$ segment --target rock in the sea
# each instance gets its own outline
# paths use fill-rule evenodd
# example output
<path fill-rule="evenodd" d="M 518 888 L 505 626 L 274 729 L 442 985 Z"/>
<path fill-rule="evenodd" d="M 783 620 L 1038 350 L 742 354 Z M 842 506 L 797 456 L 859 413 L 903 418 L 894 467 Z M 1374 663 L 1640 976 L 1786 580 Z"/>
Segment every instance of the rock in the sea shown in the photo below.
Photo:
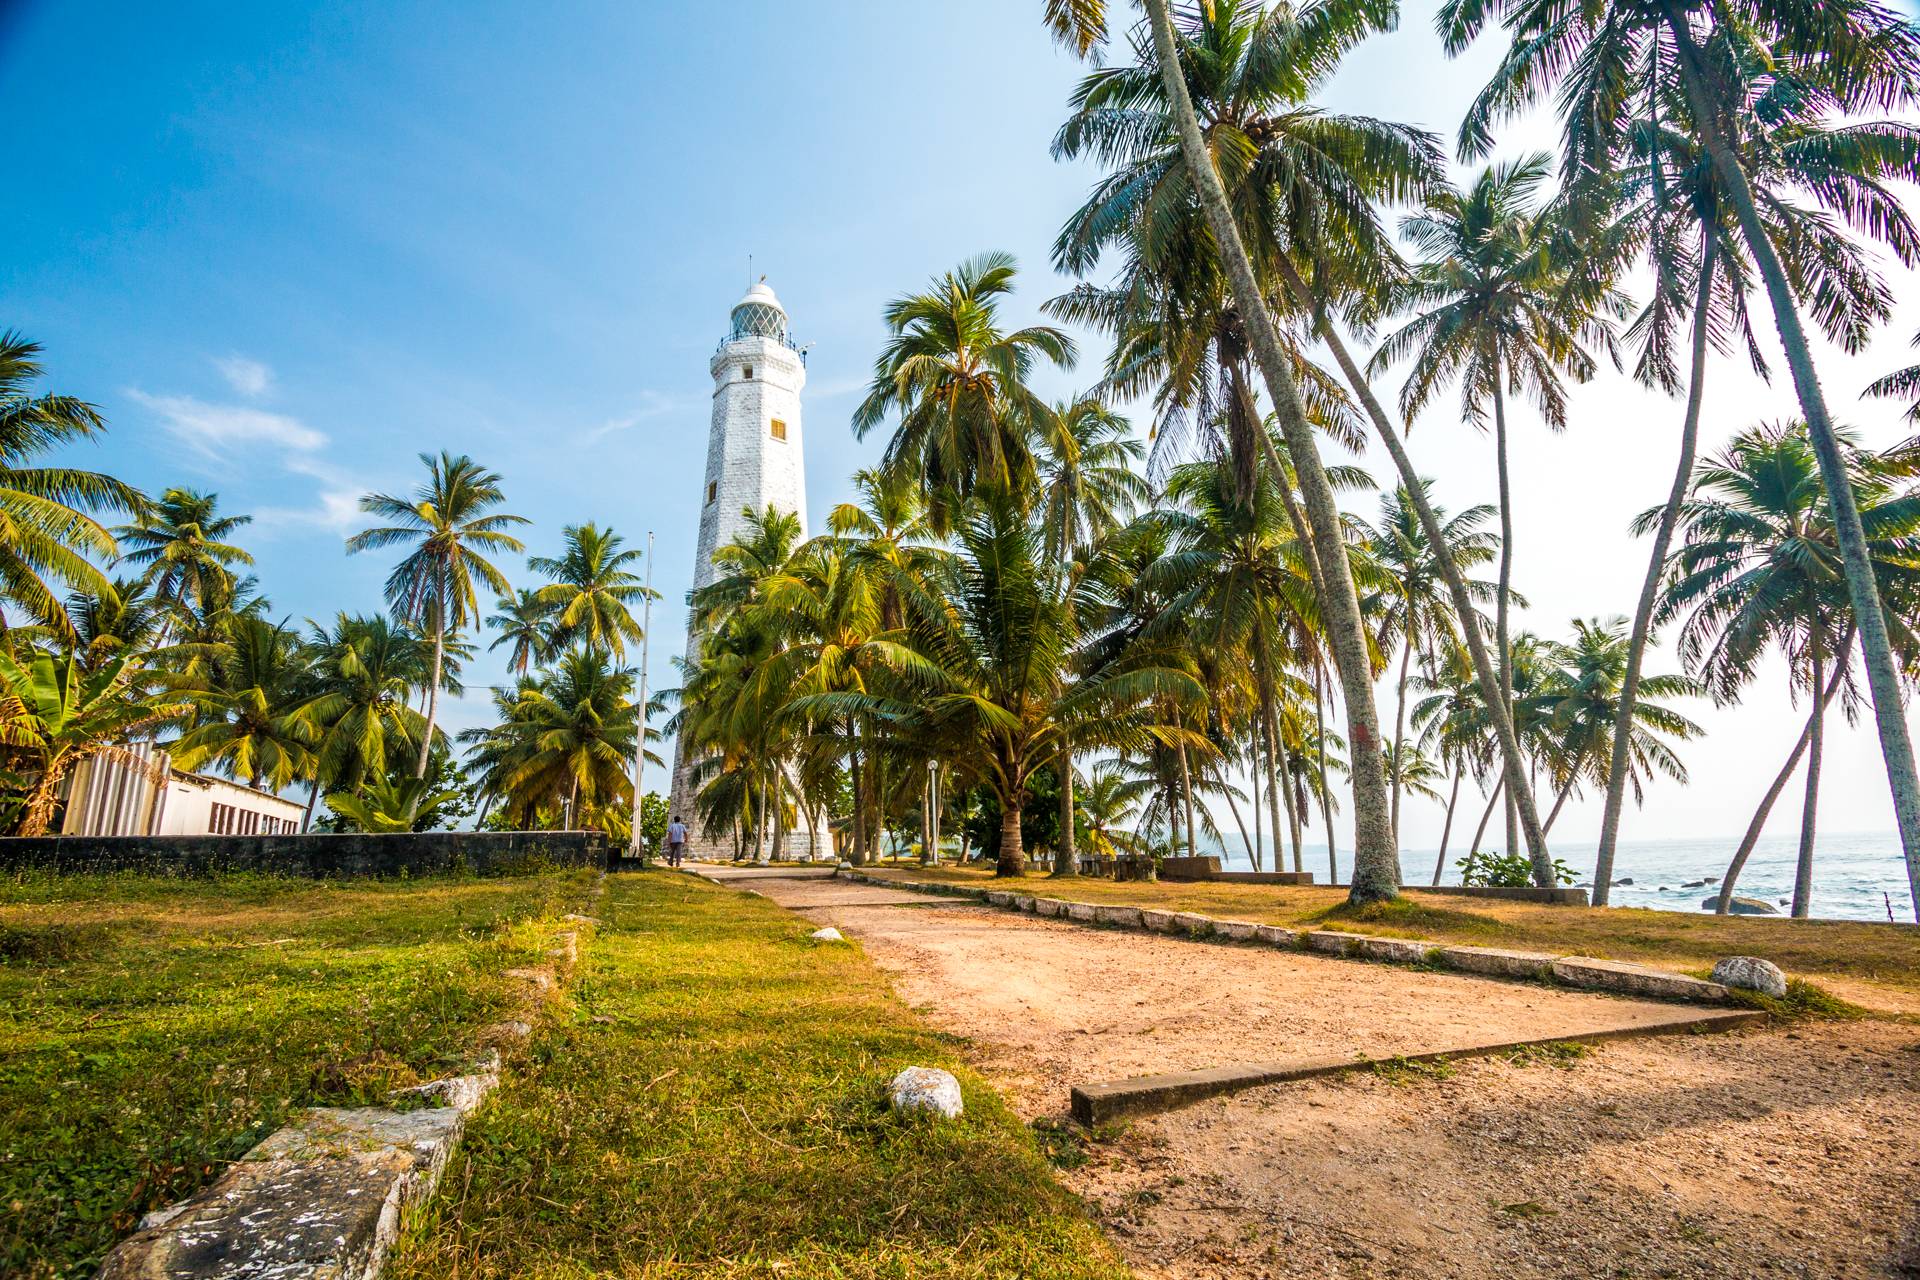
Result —
<path fill-rule="evenodd" d="M 948 1119 L 959 1117 L 964 1107 L 959 1082 L 951 1073 L 938 1068 L 909 1067 L 899 1073 L 890 1084 L 890 1100 L 893 1110 L 901 1112 L 931 1112 Z"/>
<path fill-rule="evenodd" d="M 1712 972 L 1712 980 L 1729 987 L 1752 990 L 1777 999 L 1785 998 L 1787 992 L 1787 980 L 1783 971 L 1775 964 L 1762 958 L 1747 956 L 1732 956 L 1719 959 Z"/>
<path fill-rule="evenodd" d="M 816 941 L 827 942 L 841 942 L 845 940 L 841 932 L 836 927 L 826 926 L 813 932 L 808 936 Z"/>
<path fill-rule="evenodd" d="M 1777 908 L 1763 900 L 1748 897 L 1736 896 L 1731 899 L 1729 910 L 1733 915 L 1779 915 Z M 1712 911 L 1716 910 L 1718 902 L 1718 894 L 1703 898 L 1701 904 L 1703 910 Z"/>
<path fill-rule="evenodd" d="M 1704 879 L 1685 881 L 1680 888 L 1687 889 L 1705 887 L 1709 882 Z"/>
<path fill-rule="evenodd" d="M 1612 881 L 1612 886 L 1631 886 L 1635 883 L 1633 877 L 1626 877 Z"/>

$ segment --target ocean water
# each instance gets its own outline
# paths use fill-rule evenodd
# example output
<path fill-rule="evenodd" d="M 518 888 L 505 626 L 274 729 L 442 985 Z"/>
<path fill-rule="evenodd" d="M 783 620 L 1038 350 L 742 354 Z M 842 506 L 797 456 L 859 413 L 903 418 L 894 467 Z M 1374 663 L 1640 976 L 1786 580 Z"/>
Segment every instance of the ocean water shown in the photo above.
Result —
<path fill-rule="evenodd" d="M 1905 866 L 1896 834 L 1888 833 L 1820 834 L 1815 853 L 1811 914 L 1818 918 L 1867 920 L 1915 922 Z M 1731 836 L 1722 838 L 1622 841 L 1617 850 L 1614 880 L 1632 879 L 1633 885 L 1614 885 L 1610 900 L 1613 905 L 1696 912 L 1718 886 L 1681 888 L 1686 883 L 1724 875 L 1740 838 Z M 1736 894 L 1773 903 L 1784 917 L 1791 897 L 1798 844 L 1797 832 L 1760 838 L 1736 885 Z M 1574 871 L 1577 884 L 1589 884 L 1593 868 L 1594 840 L 1553 843 L 1553 853 Z M 1403 880 L 1410 885 L 1430 884 L 1438 848 L 1402 850 Z M 1251 870 L 1246 850 L 1236 836 L 1207 851 L 1223 854 L 1226 869 Z M 1303 844 L 1303 865 L 1321 883 L 1327 883 L 1328 861 L 1324 845 Z M 1450 849 L 1442 884 L 1459 884 L 1458 861 L 1465 849 Z M 1339 851 L 1340 880 L 1344 881 L 1351 866 L 1350 849 Z"/>

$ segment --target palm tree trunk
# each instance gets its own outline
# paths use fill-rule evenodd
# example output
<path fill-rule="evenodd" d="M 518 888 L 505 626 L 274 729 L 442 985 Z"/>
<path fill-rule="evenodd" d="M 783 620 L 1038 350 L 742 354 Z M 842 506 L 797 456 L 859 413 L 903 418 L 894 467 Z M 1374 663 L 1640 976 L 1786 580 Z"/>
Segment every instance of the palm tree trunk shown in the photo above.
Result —
<path fill-rule="evenodd" d="M 1496 606 L 1496 647 L 1499 653 L 1500 705 L 1511 722 L 1513 715 L 1513 693 L 1510 606 L 1513 548 L 1513 527 L 1504 388 L 1501 384 L 1502 364 L 1497 348 L 1493 353 L 1493 391 L 1498 505 L 1501 537 Z M 1519 847 L 1517 796 L 1533 796 L 1531 785 L 1524 787 L 1516 780 L 1506 788 L 1504 807 L 1506 848 L 1509 855 Z M 1542 887 L 1551 887 L 1551 869 L 1543 873 L 1541 862 L 1545 850 L 1535 849 L 1534 879 Z"/>
<path fill-rule="evenodd" d="M 310 783 L 309 799 L 306 805 L 301 830 L 303 834 L 310 832 L 317 799 L 320 791 L 320 785 L 317 778 Z M 480 820 L 484 822 L 484 811 Z"/>
<path fill-rule="evenodd" d="M 1278 728 L 1273 718 L 1269 715 L 1267 729 L 1275 770 L 1272 787 L 1280 792 L 1283 802 L 1289 839 L 1296 871 L 1301 868 L 1301 823 L 1293 781 L 1284 746 L 1279 740 Z M 1275 870 L 1280 871 L 1282 864 L 1276 836 Z"/>
<path fill-rule="evenodd" d="M 1850 625 L 1836 651 L 1840 657 L 1824 691 L 1819 692 L 1818 703 L 1811 710 L 1808 720 L 1783 766 L 1762 798 L 1723 879 L 1715 908 L 1716 914 L 1725 915 L 1730 911 L 1736 883 L 1764 827 L 1770 811 L 1810 744 L 1815 720 L 1821 716 L 1843 682 L 1846 669 L 1845 657 L 1853 641 L 1854 632 Z"/>
<path fill-rule="evenodd" d="M 1570 778 L 1557 794 L 1555 802 L 1546 820 L 1545 827 L 1549 831 L 1570 795 L 1574 785 L 1574 780 Z"/>
<path fill-rule="evenodd" d="M 766 860 L 765 842 L 766 838 L 767 791 L 765 766 L 763 763 L 756 771 L 759 775 L 759 784 L 755 798 L 756 808 L 753 827 L 754 853 L 753 861 L 757 864 L 763 864 Z"/>
<path fill-rule="evenodd" d="M 1332 323 L 1320 296 L 1312 292 L 1283 255 L 1276 262 L 1298 302 L 1310 309 L 1317 330 L 1356 393 L 1392 459 L 1435 553 L 1435 558 L 1458 617 L 1468 620 L 1476 616 L 1464 579 L 1446 543 L 1444 529 L 1434 511 L 1402 439 Z M 1519 818 L 1537 869 L 1549 861 L 1533 795 L 1525 786 L 1526 764 L 1507 702 L 1496 695 L 1502 681 L 1478 629 L 1466 624 L 1461 629 L 1484 701 L 1490 713 L 1503 764 L 1502 774 L 1519 794 Z"/>
<path fill-rule="evenodd" d="M 1717 241 L 1711 230 L 1703 228 L 1687 402 L 1682 424 L 1680 452 L 1672 487 L 1657 526 L 1647 572 L 1633 620 L 1615 724 L 1631 726 L 1651 623 L 1672 540 L 1691 478 L 1697 447 L 1709 337 L 1708 313 L 1712 299 Z M 1607 906 L 1629 769 L 1630 734 L 1616 730 L 1613 741 L 1591 899 L 1594 906 Z"/>
<path fill-rule="evenodd" d="M 1249 770 L 1254 827 L 1254 844 L 1250 853 L 1253 870 L 1259 873 L 1263 868 L 1264 842 L 1263 838 L 1260 782 L 1262 766 L 1258 731 L 1249 734 Z"/>
<path fill-rule="evenodd" d="M 1496 784 L 1494 790 L 1490 793 L 1488 803 L 1476 828 L 1470 848 L 1470 856 L 1478 851 L 1490 818 L 1506 784 L 1506 780 L 1503 776 Z"/>
<path fill-rule="evenodd" d="M 1287 443 L 1313 535 L 1312 552 L 1318 564 L 1323 622 L 1343 691 L 1351 758 L 1356 848 L 1350 900 L 1359 904 L 1397 896 L 1397 862 L 1388 825 L 1388 799 L 1366 634 L 1344 542 L 1342 518 L 1318 450 L 1286 352 L 1264 298 L 1219 176 L 1213 165 L 1181 72 L 1168 0 L 1145 0 L 1162 80 L 1176 122 L 1183 160 L 1215 239 L 1236 306 L 1252 346 Z M 1260 432 L 1261 442 L 1277 479 L 1286 473 L 1265 431 Z"/>
<path fill-rule="evenodd" d="M 864 816 L 861 798 L 862 767 L 857 718 L 850 718 L 849 729 L 855 744 L 849 754 L 848 772 L 852 803 L 849 861 L 856 866 L 867 865 Z"/>
<path fill-rule="evenodd" d="M 1072 756 L 1071 750 L 1063 747 L 1060 757 L 1060 814 L 1061 834 L 1056 850 L 1052 875 L 1056 877 L 1069 877 L 1077 874 L 1077 867 L 1074 828 L 1074 802 Z"/>
<path fill-rule="evenodd" d="M 1179 745 L 1180 781 L 1185 820 L 1187 857 L 1197 857 L 1193 796 L 1187 749 L 1183 738 Z"/>
<path fill-rule="evenodd" d="M 1024 874 L 1024 855 L 1020 823 L 1021 815 L 1021 805 L 1016 797 L 1002 796 L 1001 800 L 1002 814 L 998 864 L 996 875 L 1002 877 L 1014 877 Z"/>
<path fill-rule="evenodd" d="M 1284 767 L 1275 726 L 1275 690 L 1268 655 L 1271 651 L 1261 638 L 1256 638 L 1255 665 L 1258 699 L 1256 714 L 1267 766 L 1265 777 L 1274 843 L 1274 870 L 1279 873 L 1285 865 L 1282 838 L 1282 771 Z M 1292 798 L 1290 792 L 1285 798 L 1285 808 L 1288 819 L 1287 829 L 1292 836 L 1297 863 L 1299 850 L 1298 828 L 1294 821 Z"/>
<path fill-rule="evenodd" d="M 1824 700 L 1818 700 L 1809 718 L 1806 783 L 1794 887 L 1790 911 L 1793 919 L 1805 919 L 1809 917 L 1817 815 L 1817 805 L 1824 744 Z M 1812 688 L 1817 690 L 1823 687 L 1824 666 L 1817 633 L 1812 642 Z"/>
<path fill-rule="evenodd" d="M 1397 850 L 1400 843 L 1401 824 L 1400 819 L 1404 762 L 1403 758 L 1406 693 L 1414 641 L 1413 621 L 1409 607 L 1405 639 L 1396 690 L 1396 716 L 1393 743 L 1393 759 L 1395 766 L 1390 772 L 1391 800 L 1391 825 Z M 1464 625 L 1472 625 L 1469 618 Z"/>
<path fill-rule="evenodd" d="M 444 626 L 437 621 L 434 630 L 433 657 L 431 672 L 431 681 L 427 694 L 427 704 L 421 748 L 417 758 L 414 775 L 416 779 L 424 779 L 429 759 L 437 717 L 437 708 L 439 691 L 442 680 L 444 657 Z M 444 619 L 444 610 L 438 615 Z"/>
<path fill-rule="evenodd" d="M 1442 836 L 1431 885 L 1438 887 L 1441 879 L 1453 820 L 1464 770 L 1456 769 L 1454 775 L 1446 810 Z"/>
<path fill-rule="evenodd" d="M 1337 855 L 1331 807 L 1331 796 L 1328 779 L 1322 666 L 1316 657 L 1315 668 L 1315 704 L 1320 792 L 1329 861 L 1329 886 L 1338 884 Z"/>
<path fill-rule="evenodd" d="M 1260 868 L 1259 863 L 1254 854 L 1254 847 L 1233 796 L 1229 780 L 1223 778 L 1222 791 L 1248 853 L 1249 860 L 1257 872 Z M 1256 809 L 1256 822 L 1258 817 Z"/>
<path fill-rule="evenodd" d="M 1716 167 L 1739 219 L 1745 239 L 1763 278 L 1828 497 L 1861 646 L 1907 871 L 1916 920 L 1920 920 L 1920 777 L 1906 720 L 1900 680 L 1854 492 L 1788 279 L 1761 217 L 1748 179 L 1718 121 L 1702 72 L 1700 51 L 1687 17 L 1664 5 L 1679 50 L 1682 78 Z"/>

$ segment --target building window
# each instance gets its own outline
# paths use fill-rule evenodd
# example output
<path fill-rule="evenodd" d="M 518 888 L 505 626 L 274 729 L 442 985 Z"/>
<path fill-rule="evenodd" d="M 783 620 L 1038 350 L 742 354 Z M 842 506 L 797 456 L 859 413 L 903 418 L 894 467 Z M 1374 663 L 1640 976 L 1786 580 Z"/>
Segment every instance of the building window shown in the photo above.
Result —
<path fill-rule="evenodd" d="M 711 504 L 716 500 L 717 494 L 717 482 L 709 482 L 707 488 L 706 503 Z"/>
<path fill-rule="evenodd" d="M 774 439 L 783 441 L 787 439 L 787 425 L 783 420 L 775 418 L 771 422 L 771 434 Z"/>
<path fill-rule="evenodd" d="M 211 807 L 210 822 L 210 834 L 232 834 L 234 829 L 235 807 L 215 802 Z"/>
<path fill-rule="evenodd" d="M 743 365 L 743 376 L 744 380 L 752 380 L 754 376 L 753 366 L 749 365 Z"/>

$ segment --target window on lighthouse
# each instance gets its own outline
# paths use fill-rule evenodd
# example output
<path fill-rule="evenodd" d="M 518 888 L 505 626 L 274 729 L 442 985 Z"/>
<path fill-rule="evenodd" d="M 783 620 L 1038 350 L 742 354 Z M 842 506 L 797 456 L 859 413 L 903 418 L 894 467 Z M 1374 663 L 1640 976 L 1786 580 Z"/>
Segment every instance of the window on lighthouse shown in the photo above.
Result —
<path fill-rule="evenodd" d="M 716 500 L 717 494 L 717 482 L 709 482 L 707 486 L 707 491 L 706 500 L 709 505 Z"/>
<path fill-rule="evenodd" d="M 753 366 L 749 365 L 743 365 L 743 380 L 752 380 L 754 375 Z"/>
<path fill-rule="evenodd" d="M 783 420 L 775 418 L 771 422 L 771 434 L 774 439 L 783 441 L 787 439 L 787 425 Z"/>

